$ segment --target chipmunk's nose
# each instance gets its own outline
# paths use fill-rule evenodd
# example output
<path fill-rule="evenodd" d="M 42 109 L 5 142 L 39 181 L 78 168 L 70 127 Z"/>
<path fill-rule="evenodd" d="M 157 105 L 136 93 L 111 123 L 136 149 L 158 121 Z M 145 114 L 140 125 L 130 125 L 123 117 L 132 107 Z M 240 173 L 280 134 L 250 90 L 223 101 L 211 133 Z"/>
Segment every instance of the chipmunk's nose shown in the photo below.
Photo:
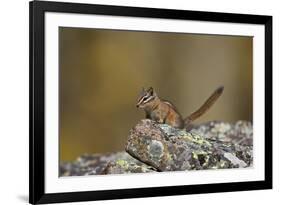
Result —
<path fill-rule="evenodd" d="M 137 108 L 139 108 L 141 103 L 139 101 L 136 105 Z"/>

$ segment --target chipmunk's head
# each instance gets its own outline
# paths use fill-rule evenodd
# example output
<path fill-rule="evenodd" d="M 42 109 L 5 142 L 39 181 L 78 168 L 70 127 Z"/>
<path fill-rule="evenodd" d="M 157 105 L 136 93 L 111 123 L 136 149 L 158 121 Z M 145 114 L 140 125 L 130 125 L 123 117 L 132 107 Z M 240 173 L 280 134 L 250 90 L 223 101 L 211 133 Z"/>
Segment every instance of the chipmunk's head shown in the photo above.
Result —
<path fill-rule="evenodd" d="M 140 93 L 139 97 L 137 101 L 136 107 L 145 109 L 144 108 L 152 106 L 155 101 L 156 98 L 157 100 L 157 95 L 155 91 L 154 91 L 152 87 L 151 87 L 146 90 L 143 87 Z"/>

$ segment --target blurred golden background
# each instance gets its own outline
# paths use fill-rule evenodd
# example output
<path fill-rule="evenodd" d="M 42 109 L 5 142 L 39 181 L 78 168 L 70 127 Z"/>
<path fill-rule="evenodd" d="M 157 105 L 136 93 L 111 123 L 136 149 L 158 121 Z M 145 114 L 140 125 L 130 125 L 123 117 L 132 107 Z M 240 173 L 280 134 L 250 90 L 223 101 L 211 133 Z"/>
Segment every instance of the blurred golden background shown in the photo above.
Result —
<path fill-rule="evenodd" d="M 129 131 L 140 119 L 144 118 L 144 112 L 135 108 L 136 100 L 142 87 L 152 86 L 161 98 L 168 100 L 173 103 L 184 117 L 197 109 L 211 94 L 220 84 L 225 86 L 224 93 L 211 109 L 195 123 L 213 120 L 221 120 L 229 122 L 234 122 L 238 120 L 252 120 L 252 37 L 209 35 L 149 32 L 105 30 L 78 28 L 68 28 L 60 27 L 59 32 L 60 90 L 59 102 L 60 108 L 60 160 L 64 161 L 73 160 L 83 153 L 103 153 L 124 150 L 124 146 Z"/>

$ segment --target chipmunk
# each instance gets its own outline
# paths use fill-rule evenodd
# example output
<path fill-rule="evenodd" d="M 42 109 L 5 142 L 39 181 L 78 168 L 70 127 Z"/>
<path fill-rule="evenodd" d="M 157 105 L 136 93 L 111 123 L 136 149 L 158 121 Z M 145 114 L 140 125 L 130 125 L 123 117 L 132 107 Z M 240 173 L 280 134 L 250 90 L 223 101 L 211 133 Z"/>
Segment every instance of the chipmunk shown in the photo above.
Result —
<path fill-rule="evenodd" d="M 190 115 L 183 119 L 183 118 L 177 110 L 175 106 L 169 102 L 159 98 L 153 88 L 151 87 L 146 90 L 143 88 L 137 101 L 136 107 L 139 108 L 144 109 L 147 118 L 156 121 L 157 123 L 166 124 L 170 125 L 176 128 L 184 129 L 190 130 L 192 126 L 191 122 L 198 118 L 206 112 L 215 102 L 221 95 L 223 93 L 224 87 L 220 85 L 213 93 L 198 110 L 194 112 Z"/>

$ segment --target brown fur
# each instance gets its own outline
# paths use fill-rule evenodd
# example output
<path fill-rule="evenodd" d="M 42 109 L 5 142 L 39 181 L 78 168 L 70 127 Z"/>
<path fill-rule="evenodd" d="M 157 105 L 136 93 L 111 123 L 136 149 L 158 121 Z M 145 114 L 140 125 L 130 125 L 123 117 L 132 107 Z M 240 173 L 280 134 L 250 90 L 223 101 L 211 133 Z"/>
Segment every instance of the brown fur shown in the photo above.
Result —
<path fill-rule="evenodd" d="M 221 87 L 217 88 L 213 93 L 198 110 L 194 112 L 190 115 L 184 119 L 182 117 L 173 104 L 167 101 L 161 100 L 157 95 L 153 88 L 150 88 L 146 90 L 143 89 L 138 100 L 137 107 L 144 109 L 146 114 L 146 118 L 153 120 L 159 123 L 169 124 L 170 125 L 177 128 L 184 129 L 182 128 L 190 129 L 191 125 L 191 122 L 201 116 L 212 106 L 222 93 L 224 88 L 222 85 Z"/>

